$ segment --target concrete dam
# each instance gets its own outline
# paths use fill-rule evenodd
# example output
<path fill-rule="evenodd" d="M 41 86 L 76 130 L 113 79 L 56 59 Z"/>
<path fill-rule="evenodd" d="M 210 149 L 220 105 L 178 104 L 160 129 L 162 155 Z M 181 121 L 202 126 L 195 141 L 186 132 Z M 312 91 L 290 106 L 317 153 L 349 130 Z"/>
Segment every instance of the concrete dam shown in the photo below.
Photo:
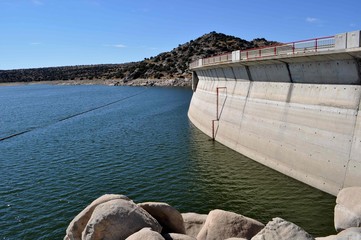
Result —
<path fill-rule="evenodd" d="M 194 125 L 213 139 L 242 154 L 262 164 L 323 191 L 336 195 L 342 188 L 352 186 L 361 186 L 361 116 L 360 111 L 361 89 L 361 31 L 354 31 L 333 36 L 312 39 L 254 49 L 234 51 L 230 53 L 197 60 L 189 64 L 193 74 L 192 84 L 194 92 L 188 114 L 189 118 Z"/>

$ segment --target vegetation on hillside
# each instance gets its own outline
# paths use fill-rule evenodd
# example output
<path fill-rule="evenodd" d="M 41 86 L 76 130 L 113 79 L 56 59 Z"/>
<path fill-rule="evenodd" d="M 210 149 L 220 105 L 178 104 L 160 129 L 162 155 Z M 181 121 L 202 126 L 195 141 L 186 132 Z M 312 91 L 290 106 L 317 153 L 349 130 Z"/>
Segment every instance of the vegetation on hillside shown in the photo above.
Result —
<path fill-rule="evenodd" d="M 165 52 L 153 57 L 146 58 L 142 61 L 122 64 L 109 64 L 59 67 L 42 68 L 9 70 L 0 70 L 0 82 L 24 82 L 41 81 L 64 80 L 107 79 L 118 79 L 124 82 L 131 81 L 135 79 L 175 79 L 190 78 L 191 74 L 188 69 L 188 64 L 192 61 L 201 58 L 207 57 L 237 50 L 264 46 L 276 43 L 262 38 L 257 38 L 251 41 L 247 41 L 237 37 L 226 35 L 221 33 L 211 32 L 196 39 L 180 45 L 169 52 Z"/>

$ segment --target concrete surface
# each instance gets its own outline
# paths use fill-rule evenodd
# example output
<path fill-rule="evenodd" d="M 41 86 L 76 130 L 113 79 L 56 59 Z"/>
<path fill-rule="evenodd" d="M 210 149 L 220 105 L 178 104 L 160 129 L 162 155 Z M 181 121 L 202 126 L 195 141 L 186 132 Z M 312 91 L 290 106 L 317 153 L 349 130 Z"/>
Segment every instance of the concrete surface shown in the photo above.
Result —
<path fill-rule="evenodd" d="M 342 188 L 352 186 L 361 186 L 361 121 L 359 112 L 360 105 L 361 85 L 350 85 L 360 83 L 359 59 L 350 55 L 336 54 L 319 58 L 300 57 L 295 61 L 289 59 L 283 62 L 268 60 L 255 62 L 251 64 L 235 63 L 223 64 L 193 69 L 199 81 L 191 102 L 188 115 L 194 125 L 211 137 L 212 133 L 212 120 L 216 119 L 217 106 L 220 120 L 215 122 L 215 140 L 261 163 L 278 171 L 331 194 L 336 195 Z M 217 100 L 217 87 L 219 92 L 218 107 L 216 104 Z"/>

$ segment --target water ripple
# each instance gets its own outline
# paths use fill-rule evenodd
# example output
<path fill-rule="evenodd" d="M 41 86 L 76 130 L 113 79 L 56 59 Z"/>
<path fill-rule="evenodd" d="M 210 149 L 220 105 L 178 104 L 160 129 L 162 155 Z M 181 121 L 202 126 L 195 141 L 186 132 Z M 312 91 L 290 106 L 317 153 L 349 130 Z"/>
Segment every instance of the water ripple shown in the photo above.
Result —
<path fill-rule="evenodd" d="M 106 193 L 118 193 L 127 195 L 137 202 L 150 201 L 161 201 L 169 203 L 183 212 L 192 212 L 207 213 L 212 209 L 219 208 L 236 212 L 255 218 L 265 223 L 275 216 L 283 217 L 298 224 L 316 236 L 332 234 L 334 197 L 316 190 L 278 173 L 213 142 L 190 124 L 187 118 L 187 111 L 192 91 L 181 89 L 165 89 L 153 88 L 130 100 L 122 102 L 33 131 L 0 143 L 0 229 L 0 239 L 60 239 L 64 236 L 67 225 L 76 214 L 97 197 Z M 112 88 L 101 86 L 79 86 L 65 87 L 38 85 L 0 89 L 0 112 L 7 112 L 3 120 L 6 124 L 0 126 L 0 134 L 35 126 L 47 124 L 55 119 L 80 112 L 94 105 L 98 106 L 138 91 L 138 88 Z"/>

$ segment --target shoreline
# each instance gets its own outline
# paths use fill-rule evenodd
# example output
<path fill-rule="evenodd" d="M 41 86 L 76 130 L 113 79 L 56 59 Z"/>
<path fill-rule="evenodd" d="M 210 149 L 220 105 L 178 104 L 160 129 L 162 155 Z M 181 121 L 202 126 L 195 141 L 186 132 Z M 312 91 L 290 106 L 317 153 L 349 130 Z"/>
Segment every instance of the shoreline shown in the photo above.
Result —
<path fill-rule="evenodd" d="M 32 85 L 38 84 L 61 85 L 96 85 L 119 86 L 146 86 L 169 87 L 191 87 L 191 79 L 185 79 L 138 79 L 127 81 L 122 80 L 124 79 L 110 79 L 78 80 L 64 80 L 42 81 L 20 82 L 10 82 L 0 83 L 0 87 L 3 86 L 9 86 Z"/>

